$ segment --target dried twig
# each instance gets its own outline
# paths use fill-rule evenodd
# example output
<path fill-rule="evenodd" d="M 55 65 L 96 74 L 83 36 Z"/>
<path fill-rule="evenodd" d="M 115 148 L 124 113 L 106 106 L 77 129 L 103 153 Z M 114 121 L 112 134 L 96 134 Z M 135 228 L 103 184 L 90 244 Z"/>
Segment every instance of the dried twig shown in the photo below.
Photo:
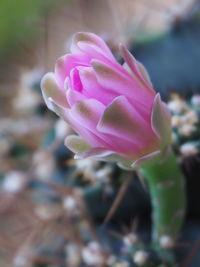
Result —
<path fill-rule="evenodd" d="M 113 216 L 120 204 L 125 194 L 128 187 L 129 186 L 132 179 L 132 175 L 127 175 L 129 176 L 125 178 L 123 183 L 120 188 L 118 193 L 109 211 L 105 219 L 103 224 L 107 224 Z"/>

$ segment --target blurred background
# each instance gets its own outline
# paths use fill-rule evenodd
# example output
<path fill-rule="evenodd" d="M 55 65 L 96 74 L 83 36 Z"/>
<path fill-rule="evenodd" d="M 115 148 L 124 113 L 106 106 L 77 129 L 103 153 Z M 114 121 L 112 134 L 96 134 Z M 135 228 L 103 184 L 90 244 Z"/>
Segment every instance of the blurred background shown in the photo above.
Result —
<path fill-rule="evenodd" d="M 199 140 L 200 132 L 200 67 L 200 6 L 199 1 L 191 0 L 60 0 L 55 1 L 51 0 L 0 0 L 0 218 L 0 267 L 34 267 L 125 266 L 139 266 L 130 254 L 134 255 L 140 249 L 151 250 L 145 245 L 149 242 L 150 214 L 151 210 L 149 196 L 145 186 L 141 184 L 136 173 L 130 174 L 118 169 L 115 165 L 95 162 L 91 160 L 73 161 L 73 155 L 63 145 L 64 137 L 72 131 L 68 126 L 47 110 L 41 96 L 40 81 L 43 74 L 53 70 L 56 59 L 69 51 L 71 36 L 78 31 L 89 31 L 100 35 L 107 43 L 119 61 L 118 43 L 123 43 L 128 47 L 137 59 L 143 62 L 149 72 L 155 88 L 167 102 L 172 113 L 173 135 L 174 147 L 185 175 L 188 195 L 188 210 L 187 223 L 176 254 L 177 260 L 188 266 L 199 266 L 198 244 L 200 243 L 200 210 L 199 206 L 200 146 Z M 163 259 L 152 257 L 152 266 L 173 266 L 163 265 Z M 120 205 L 110 210 L 116 197 Z M 105 218 L 108 223 L 103 225 Z"/>

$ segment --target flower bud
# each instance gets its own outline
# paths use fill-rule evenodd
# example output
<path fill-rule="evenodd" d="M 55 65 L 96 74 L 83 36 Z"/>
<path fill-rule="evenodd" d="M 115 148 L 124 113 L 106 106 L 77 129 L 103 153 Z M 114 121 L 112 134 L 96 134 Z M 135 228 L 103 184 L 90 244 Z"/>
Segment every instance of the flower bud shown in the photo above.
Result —
<path fill-rule="evenodd" d="M 73 39 L 71 47 L 71 54 L 65 55 L 57 60 L 54 73 L 48 73 L 42 78 L 41 86 L 44 98 L 48 107 L 55 112 L 68 123 L 78 135 L 71 135 L 67 137 L 65 142 L 66 146 L 74 152 L 76 159 L 91 157 L 106 161 L 116 161 L 120 167 L 131 169 L 136 167 L 146 162 L 159 155 L 171 143 L 171 131 L 170 114 L 166 106 L 161 100 L 160 95 L 153 90 L 148 74 L 143 65 L 136 60 L 128 51 L 125 47 L 120 46 L 119 50 L 125 62 L 123 66 L 118 63 L 108 47 L 102 39 L 94 34 L 90 33 L 77 33 Z"/>

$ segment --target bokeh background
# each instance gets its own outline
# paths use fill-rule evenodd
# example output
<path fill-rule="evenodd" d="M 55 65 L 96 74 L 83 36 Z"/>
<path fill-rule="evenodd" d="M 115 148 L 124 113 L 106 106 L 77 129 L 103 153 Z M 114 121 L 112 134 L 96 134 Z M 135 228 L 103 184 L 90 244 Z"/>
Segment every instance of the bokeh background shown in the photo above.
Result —
<path fill-rule="evenodd" d="M 123 251 L 132 246 L 136 237 L 141 240 L 140 246 L 144 249 L 149 240 L 150 218 L 150 201 L 146 187 L 141 184 L 136 174 L 130 174 L 122 171 L 112 164 L 95 163 L 91 160 L 73 161 L 73 155 L 63 145 L 64 137 L 73 130 L 45 108 L 40 91 L 40 80 L 43 74 L 53 70 L 56 59 L 69 51 L 71 36 L 78 31 L 89 31 L 100 35 L 108 44 L 119 61 L 118 43 L 124 43 L 138 59 L 143 62 L 149 72 L 156 90 L 161 92 L 162 97 L 167 101 L 173 115 L 174 147 L 185 175 L 188 195 L 188 215 L 183 234 L 177 246 L 177 258 L 185 267 L 192 266 L 196 267 L 200 265 L 199 247 L 200 227 L 199 189 L 200 185 L 199 149 L 200 71 L 199 67 L 200 57 L 200 3 L 194 0 L 63 0 L 28 0 L 0 0 L 0 219 L 0 267 L 32 267 L 125 266 L 135 266 L 132 259 Z M 120 204 L 115 211 L 109 211 L 117 196 Z M 159 260 L 151 266 L 160 266 Z M 105 217 L 108 223 L 103 225 Z M 123 191 L 126 192 L 122 199 Z"/>

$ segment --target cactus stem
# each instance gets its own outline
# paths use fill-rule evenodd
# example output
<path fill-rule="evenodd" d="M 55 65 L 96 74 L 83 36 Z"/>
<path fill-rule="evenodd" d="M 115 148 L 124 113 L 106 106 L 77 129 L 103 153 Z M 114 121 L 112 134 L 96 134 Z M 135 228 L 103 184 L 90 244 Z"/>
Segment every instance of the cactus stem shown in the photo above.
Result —
<path fill-rule="evenodd" d="M 154 164 L 149 165 L 142 168 L 142 172 L 149 186 L 151 198 L 152 206 L 153 233 L 153 240 L 158 243 L 161 236 L 168 236 L 174 240 L 177 238 L 181 230 L 184 221 L 186 205 L 186 200 L 185 191 L 183 187 L 183 179 L 182 174 L 175 157 L 174 153 L 171 151 L 167 158 L 163 161 L 159 161 Z"/>

